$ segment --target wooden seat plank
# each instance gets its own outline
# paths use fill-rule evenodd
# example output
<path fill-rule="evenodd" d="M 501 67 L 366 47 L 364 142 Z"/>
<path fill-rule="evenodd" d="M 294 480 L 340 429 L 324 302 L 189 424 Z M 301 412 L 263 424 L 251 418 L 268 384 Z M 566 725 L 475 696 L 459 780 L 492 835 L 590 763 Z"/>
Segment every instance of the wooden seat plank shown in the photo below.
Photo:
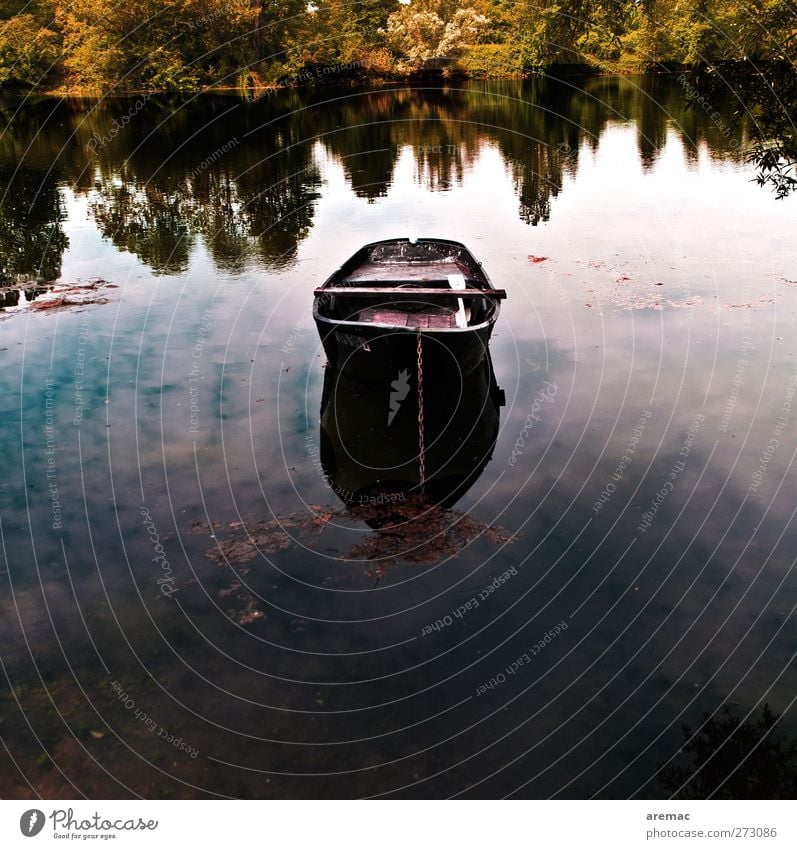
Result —
<path fill-rule="evenodd" d="M 485 290 L 473 288 L 453 290 L 449 288 L 407 288 L 403 289 L 383 287 L 330 287 L 314 289 L 314 296 L 329 295 L 334 295 L 357 298 L 364 297 L 382 296 L 395 300 L 415 300 L 431 298 L 450 298 L 471 299 L 482 297 L 497 299 L 506 299 L 507 295 L 505 289 L 493 289 Z"/>

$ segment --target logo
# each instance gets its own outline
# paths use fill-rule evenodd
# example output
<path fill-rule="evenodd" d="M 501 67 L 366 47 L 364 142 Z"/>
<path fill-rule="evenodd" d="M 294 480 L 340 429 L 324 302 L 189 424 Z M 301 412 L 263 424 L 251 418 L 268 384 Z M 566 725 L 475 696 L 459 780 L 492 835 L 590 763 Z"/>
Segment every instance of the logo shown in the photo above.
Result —
<path fill-rule="evenodd" d="M 22 814 L 20 821 L 20 829 L 23 835 L 29 837 L 33 837 L 39 834 L 45 825 L 45 815 L 41 810 L 35 809 L 31 809 Z"/>
<path fill-rule="evenodd" d="M 390 394 L 388 420 L 389 427 L 400 408 L 401 402 L 405 400 L 409 392 L 410 386 L 408 378 L 409 375 L 408 370 L 404 369 L 398 375 L 397 379 L 391 382 L 391 386 L 392 390 Z"/>

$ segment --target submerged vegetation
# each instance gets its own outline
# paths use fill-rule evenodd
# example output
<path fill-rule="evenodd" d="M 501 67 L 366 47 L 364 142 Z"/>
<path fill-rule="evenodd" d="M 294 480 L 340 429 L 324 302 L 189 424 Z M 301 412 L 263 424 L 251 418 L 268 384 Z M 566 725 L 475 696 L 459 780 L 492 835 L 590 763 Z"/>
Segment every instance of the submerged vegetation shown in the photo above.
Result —
<path fill-rule="evenodd" d="M 618 72 L 741 61 L 789 60 L 797 37 L 797 19 L 788 0 L 575 0 L 460 0 L 323 0 L 175 0 L 132 0 L 120 5 L 96 0 L 0 0 L 0 83 L 21 90 L 75 90 L 97 93 L 142 89 L 189 91 L 209 86 L 261 87 L 319 68 L 354 68 L 372 77 L 399 76 L 426 71 L 484 76 L 504 76 L 568 65 Z"/>

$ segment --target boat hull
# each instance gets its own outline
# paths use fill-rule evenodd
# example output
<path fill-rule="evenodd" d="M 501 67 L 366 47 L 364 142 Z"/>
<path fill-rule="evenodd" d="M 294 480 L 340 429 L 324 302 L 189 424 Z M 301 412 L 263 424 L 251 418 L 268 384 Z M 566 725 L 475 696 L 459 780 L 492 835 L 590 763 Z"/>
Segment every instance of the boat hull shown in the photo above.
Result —
<path fill-rule="evenodd" d="M 467 377 L 484 361 L 492 332 L 493 321 L 477 327 L 454 331 L 450 330 L 415 329 L 336 321 L 319 317 L 316 312 L 316 324 L 328 362 L 334 368 L 354 368 L 364 381 L 384 381 L 386 374 L 393 378 L 404 369 L 414 376 L 417 369 L 418 332 L 422 334 L 423 367 L 437 376 L 459 374 Z"/>
<path fill-rule="evenodd" d="M 416 376 L 418 336 L 422 338 L 423 363 L 438 379 L 469 375 L 484 361 L 494 325 L 500 313 L 500 302 L 505 293 L 495 289 L 480 264 L 460 242 L 437 239 L 390 239 L 365 245 L 331 275 L 316 291 L 313 314 L 329 365 L 334 368 L 356 369 L 362 381 L 383 382 L 387 373 L 393 381 L 403 371 Z"/>

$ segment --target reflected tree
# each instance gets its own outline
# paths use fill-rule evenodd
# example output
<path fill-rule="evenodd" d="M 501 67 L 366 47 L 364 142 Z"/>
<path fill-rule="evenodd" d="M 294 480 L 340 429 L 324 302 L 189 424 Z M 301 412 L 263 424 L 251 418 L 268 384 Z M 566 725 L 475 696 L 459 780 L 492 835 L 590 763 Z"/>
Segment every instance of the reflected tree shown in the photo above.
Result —
<path fill-rule="evenodd" d="M 645 86 L 635 89 L 635 103 L 632 114 L 636 114 L 637 142 L 638 148 L 643 168 L 647 170 L 653 166 L 666 143 L 668 124 L 668 111 L 664 103 L 664 86 L 659 85 L 656 77 L 651 77 Z"/>
<path fill-rule="evenodd" d="M 241 269 L 255 255 L 268 266 L 279 267 L 291 261 L 311 225 L 320 177 L 312 156 L 312 133 L 299 119 L 275 118 L 257 127 L 258 117 L 273 115 L 274 104 L 260 103 L 230 109 L 230 102 L 208 101 L 178 109 L 157 131 L 139 139 L 134 148 L 115 142 L 98 149 L 95 165 L 96 178 L 90 191 L 91 210 L 104 236 L 121 248 L 132 251 L 159 273 L 180 273 L 186 269 L 197 237 L 201 236 L 218 267 L 233 271 Z"/>
<path fill-rule="evenodd" d="M 281 268 L 295 259 L 298 246 L 310 231 L 320 184 L 320 175 L 313 156 L 313 142 L 312 133 L 303 120 L 287 116 L 274 127 L 267 127 L 252 136 L 244 154 L 246 164 L 236 181 L 242 205 L 242 213 L 247 217 L 249 234 L 254 241 L 259 258 L 268 265 Z"/>
<path fill-rule="evenodd" d="M 768 186 L 773 190 L 777 198 L 782 199 L 797 190 L 797 126 L 795 122 L 797 114 L 797 72 L 792 61 L 779 61 L 767 64 L 764 72 L 750 77 L 745 83 L 744 98 L 746 107 L 752 114 L 756 134 L 747 159 L 756 166 L 758 185 Z"/>
<path fill-rule="evenodd" d="M 21 165 L 17 167 L 3 163 L 0 167 L 0 285 L 14 282 L 20 279 L 52 281 L 60 277 L 62 256 L 68 245 L 68 239 L 62 228 L 64 212 L 55 174 Z"/>
<path fill-rule="evenodd" d="M 315 149 L 320 143 L 340 165 L 353 192 L 373 203 L 388 194 L 400 153 L 414 157 L 416 182 L 429 191 L 444 191 L 461 182 L 486 145 L 498 150 L 515 187 L 521 220 L 533 226 L 547 221 L 566 174 L 576 172 L 580 150 L 595 147 L 607 126 L 616 121 L 637 123 L 639 158 L 650 167 L 672 130 L 679 134 L 689 157 L 703 144 L 713 156 L 741 160 L 747 147 L 760 166 L 760 176 L 782 195 L 794 188 L 793 175 L 784 169 L 795 160 L 794 139 L 787 119 L 764 96 L 777 90 L 780 107 L 795 99 L 792 78 L 784 68 L 778 85 L 769 90 L 763 80 L 745 102 L 755 114 L 756 137 L 742 116 L 732 134 L 716 117 L 732 112 L 730 87 L 717 92 L 710 111 L 690 105 L 684 85 L 648 79 L 599 78 L 559 81 L 552 78 L 492 83 L 488 88 L 435 86 L 366 92 L 319 87 L 281 92 L 253 102 L 210 94 L 189 102 L 152 96 L 120 130 L 136 99 L 100 103 L 78 99 L 42 102 L 6 112 L 12 124 L 0 138 L 0 179 L 5 187 L 0 238 L 0 272 L 5 280 L 21 274 L 48 280 L 58 276 L 65 246 L 59 180 L 86 197 L 101 233 L 120 248 L 134 253 L 159 273 L 180 273 L 187 268 L 192 250 L 201 238 L 218 267 L 235 273 L 253 259 L 275 269 L 291 262 L 311 228 L 321 180 Z"/>
<path fill-rule="evenodd" d="M 745 146 L 745 159 L 756 167 L 756 183 L 770 188 L 779 200 L 797 191 L 797 76 L 793 61 L 787 58 L 773 60 L 741 63 L 732 62 L 700 68 L 690 78 L 695 93 L 690 100 L 697 102 L 700 96 L 712 103 L 731 96 L 735 102 L 732 124 L 741 137 L 741 131 L 745 126 L 751 135 Z"/>
<path fill-rule="evenodd" d="M 403 92 L 368 92 L 355 99 L 343 98 L 327 105 L 334 130 L 320 128 L 321 140 L 327 150 L 340 164 L 355 194 L 372 202 L 387 195 L 392 180 L 400 143 L 397 136 L 401 122 L 407 119 L 411 107 L 407 98 L 402 96 Z"/>
<path fill-rule="evenodd" d="M 97 185 L 90 208 L 102 235 L 119 248 L 133 253 L 159 273 L 177 274 L 187 270 L 190 251 L 194 240 L 191 222 L 195 216 L 190 196 L 175 185 L 173 192 L 158 182 L 149 182 L 142 185 L 130 180 L 124 180 L 120 186 L 114 177 Z"/>
<path fill-rule="evenodd" d="M 381 106 L 381 112 L 373 114 L 373 93 L 338 108 L 334 123 L 348 129 L 326 135 L 323 142 L 340 163 L 358 194 L 365 194 L 362 184 L 367 184 L 370 198 L 386 195 L 399 151 L 409 149 L 415 161 L 415 180 L 429 191 L 444 191 L 461 182 L 466 168 L 475 162 L 485 143 L 497 146 L 511 174 L 519 200 L 521 219 L 534 225 L 550 217 L 550 200 L 561 190 L 563 174 L 576 170 L 580 141 L 584 136 L 599 135 L 608 115 L 606 108 L 590 117 L 587 128 L 565 117 L 570 111 L 578 113 L 579 91 L 548 81 L 494 83 L 488 92 L 429 86 L 420 91 L 404 89 L 386 95 L 393 100 Z"/>
<path fill-rule="evenodd" d="M 519 202 L 519 218 L 533 227 L 549 219 L 552 201 L 561 191 L 564 173 L 575 171 L 578 161 L 578 153 L 582 139 L 599 135 L 607 120 L 607 109 L 580 114 L 579 104 L 582 99 L 577 87 L 563 85 L 552 79 L 527 81 L 515 86 L 506 86 L 502 96 L 495 98 L 487 97 L 473 117 L 499 148 L 512 176 Z"/>
<path fill-rule="evenodd" d="M 797 794 L 797 739 L 782 740 L 775 729 L 781 717 L 764 704 L 755 717 L 742 721 L 727 704 L 717 715 L 704 714 L 703 724 L 695 731 L 688 725 L 682 726 L 685 741 L 676 759 L 662 766 L 658 774 L 659 783 L 673 798 L 688 799 L 794 799 Z"/>

